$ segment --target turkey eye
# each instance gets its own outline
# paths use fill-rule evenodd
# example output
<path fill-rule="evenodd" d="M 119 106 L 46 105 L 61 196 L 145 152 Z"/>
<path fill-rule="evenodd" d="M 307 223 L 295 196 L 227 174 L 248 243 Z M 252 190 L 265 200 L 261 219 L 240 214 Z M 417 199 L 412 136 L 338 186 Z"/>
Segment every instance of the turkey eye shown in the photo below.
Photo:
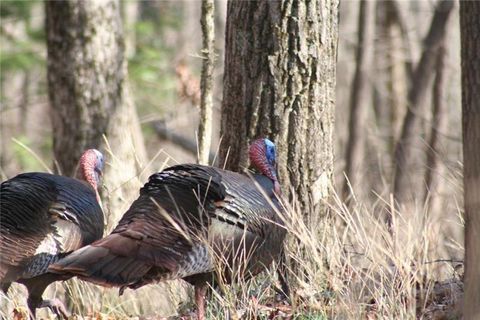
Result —
<path fill-rule="evenodd" d="M 273 157 L 275 153 L 274 154 L 274 150 L 271 146 L 269 149 L 269 156 L 273 158 Z"/>

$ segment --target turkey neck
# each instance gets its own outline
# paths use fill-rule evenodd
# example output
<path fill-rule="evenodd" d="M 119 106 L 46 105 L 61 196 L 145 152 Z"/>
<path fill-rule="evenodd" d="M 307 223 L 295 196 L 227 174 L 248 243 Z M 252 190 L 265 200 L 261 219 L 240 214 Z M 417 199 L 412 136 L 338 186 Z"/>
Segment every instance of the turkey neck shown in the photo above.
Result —
<path fill-rule="evenodd" d="M 86 163 L 80 163 L 76 174 L 76 178 L 83 181 L 87 182 L 96 192 L 98 188 L 94 170 L 90 164 Z"/>
<path fill-rule="evenodd" d="M 90 187 L 92 187 L 96 194 L 97 201 L 99 204 L 101 208 L 102 206 L 103 208 L 101 199 L 98 191 L 98 187 L 93 166 L 88 164 L 89 163 L 84 163 L 80 162 L 76 175 L 76 179 L 86 182 Z"/>

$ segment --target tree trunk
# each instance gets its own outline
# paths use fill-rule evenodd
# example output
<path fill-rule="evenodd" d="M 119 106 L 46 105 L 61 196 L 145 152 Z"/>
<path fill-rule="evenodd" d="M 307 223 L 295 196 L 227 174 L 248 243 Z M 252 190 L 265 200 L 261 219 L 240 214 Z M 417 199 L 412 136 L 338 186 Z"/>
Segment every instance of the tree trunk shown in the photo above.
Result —
<path fill-rule="evenodd" d="M 415 199 L 415 195 L 418 191 L 415 187 L 414 181 L 418 181 L 418 173 L 417 168 L 423 168 L 419 161 L 420 155 L 420 150 L 423 150 L 423 144 L 420 137 L 420 124 L 421 116 L 424 112 L 425 99 L 428 91 L 427 89 L 433 77 L 435 65 L 435 58 L 439 47 L 445 36 L 446 23 L 455 3 L 449 0 L 442 0 L 437 6 L 428 34 L 425 39 L 423 52 L 419 63 L 413 75 L 411 88 L 408 101 L 409 105 L 403 124 L 400 138 L 395 147 L 395 161 L 394 194 L 396 199 L 400 205 L 408 205 L 409 209 L 408 212 L 413 212 L 413 206 Z"/>
<path fill-rule="evenodd" d="M 441 178 L 445 176 L 446 169 L 440 158 L 441 153 L 442 137 L 441 135 L 446 133 L 448 129 L 448 110 L 445 102 L 446 98 L 447 87 L 445 74 L 446 70 L 445 60 L 446 52 L 445 45 L 443 42 L 437 55 L 436 68 L 436 74 L 433 88 L 432 97 L 433 108 L 432 112 L 431 131 L 427 148 L 427 161 L 425 179 L 426 190 L 425 191 L 424 202 L 429 201 L 430 212 L 434 213 L 442 211 L 440 195 L 443 183 Z"/>
<path fill-rule="evenodd" d="M 460 10 L 461 46 L 462 92 L 463 149 L 464 165 L 464 190 L 465 212 L 465 270 L 464 283 L 465 287 L 464 308 L 464 319 L 480 319 L 480 164 L 480 62 L 479 58 L 480 50 L 480 24 L 478 18 L 480 14 L 480 2 L 472 1 L 460 1 Z"/>
<path fill-rule="evenodd" d="M 356 68 L 352 86 L 350 101 L 349 124 L 349 135 L 347 140 L 346 161 L 345 173 L 354 192 L 361 192 L 356 188 L 365 173 L 365 149 L 366 125 L 369 107 L 369 99 L 371 96 L 371 90 L 370 81 L 368 78 L 373 56 L 374 41 L 374 16 L 375 2 L 370 0 L 362 0 L 360 3 L 358 26 L 358 43 L 356 51 Z M 343 191 L 345 198 L 349 193 L 349 184 L 345 180 Z"/>
<path fill-rule="evenodd" d="M 384 178 L 393 176 L 392 171 L 393 156 L 395 145 L 399 138 L 402 124 L 407 108 L 407 99 L 408 85 L 411 73 L 412 57 L 412 49 L 403 13 L 404 3 L 393 1 L 377 1 L 376 18 L 375 55 L 373 67 L 375 73 L 371 80 L 374 84 L 374 97 L 373 102 L 375 113 L 377 134 L 374 141 L 368 146 L 376 151 L 377 159 L 371 159 L 368 165 L 370 169 L 370 178 L 372 189 L 383 197 L 389 197 L 391 180 Z M 367 156 L 374 153 L 370 152 Z M 375 170 L 378 165 L 379 169 Z"/>
<path fill-rule="evenodd" d="M 125 56 L 129 59 L 135 55 L 136 51 L 136 24 L 138 19 L 139 13 L 139 6 L 137 1 L 120 1 L 120 5 L 121 15 L 123 23 L 125 30 L 124 34 L 125 38 Z"/>
<path fill-rule="evenodd" d="M 19 107 L 20 111 L 19 127 L 20 131 L 24 133 L 27 132 L 28 115 L 30 100 L 31 84 L 32 86 L 31 75 L 32 71 L 28 70 L 24 72 L 22 85 L 21 96 L 18 107 Z"/>
<path fill-rule="evenodd" d="M 227 4 L 227 20 L 224 87 L 221 131 L 223 140 L 219 155 L 229 169 L 237 171 L 248 165 L 248 142 L 257 137 L 270 137 L 277 145 L 279 175 L 284 191 L 298 200 L 302 214 L 313 214 L 313 207 L 327 196 L 331 181 L 333 162 L 333 130 L 338 29 L 338 0 L 326 1 L 261 1 L 232 1 Z"/>
<path fill-rule="evenodd" d="M 200 116 L 198 131 L 198 163 L 208 165 L 212 135 L 212 120 L 213 98 L 213 74 L 215 59 L 214 34 L 214 0 L 202 0 L 201 21 L 203 44 L 202 54 L 204 55 L 202 64 L 201 83 Z"/>
<path fill-rule="evenodd" d="M 391 138 L 389 142 L 389 154 L 393 153 L 394 147 L 400 136 L 402 124 L 407 108 L 408 77 L 411 80 L 412 70 L 411 72 L 412 56 L 410 41 L 407 36 L 409 31 L 406 29 L 405 22 L 401 14 L 400 8 L 402 4 L 392 1 L 385 2 L 390 18 L 387 34 L 388 50 L 388 86 L 391 115 L 390 121 Z"/>
<path fill-rule="evenodd" d="M 54 131 L 53 146 L 58 171 L 70 177 L 74 174 L 77 161 L 84 149 L 93 147 L 108 150 L 107 163 L 104 174 L 104 185 L 108 188 L 107 192 L 102 192 L 106 214 L 116 213 L 107 219 L 110 226 L 115 223 L 137 194 L 139 185 L 137 177 L 140 171 L 140 165 L 145 159 L 145 149 L 135 108 L 128 92 L 124 41 L 118 0 L 99 1 L 89 0 L 87 1 L 46 1 L 48 61 L 48 81 L 52 123 Z M 103 140 L 105 135 L 109 143 Z"/>

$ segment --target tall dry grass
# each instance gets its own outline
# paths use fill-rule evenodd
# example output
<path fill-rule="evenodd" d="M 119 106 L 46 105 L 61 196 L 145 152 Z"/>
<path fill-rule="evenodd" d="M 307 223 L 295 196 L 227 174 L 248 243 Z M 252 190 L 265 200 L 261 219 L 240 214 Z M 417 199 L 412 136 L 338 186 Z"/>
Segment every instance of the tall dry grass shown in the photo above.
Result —
<path fill-rule="evenodd" d="M 279 318 L 288 315 L 298 319 L 404 319 L 429 318 L 431 313 L 440 311 L 444 307 L 439 303 L 432 307 L 431 295 L 435 293 L 435 285 L 444 279 L 458 278 L 456 264 L 449 261 L 438 261 L 439 236 L 429 219 L 422 219 L 421 227 L 402 219 L 402 213 L 398 211 L 394 226 L 396 232 L 392 234 L 378 218 L 375 208 L 368 208 L 358 203 L 349 209 L 336 194 L 329 205 L 330 214 L 316 224 L 306 223 L 302 215 L 292 209 L 286 209 L 285 220 L 289 232 L 287 254 L 290 266 L 295 266 L 296 270 L 290 270 L 289 278 L 292 289 L 290 297 L 291 308 L 274 303 L 275 292 L 272 287 L 277 285 L 274 267 L 264 274 L 249 282 L 236 281 L 230 286 L 222 286 L 211 293 L 207 314 L 209 319 L 243 318 L 248 319 L 266 319 L 276 313 Z M 102 288 L 74 279 L 63 284 L 57 283 L 45 296 L 68 296 L 70 310 L 76 314 L 106 318 L 123 319 L 141 316 L 168 316 L 194 308 L 194 304 L 188 301 L 191 293 L 186 284 L 180 285 L 175 281 L 148 286 L 136 291 L 128 290 L 120 298 L 116 289 Z M 6 298 L 7 303 L 0 312 L 0 316 L 7 319 L 12 317 L 12 309 L 25 306 L 25 292 L 17 284 Z M 48 310 L 38 312 L 41 317 L 54 319 Z M 458 297 L 452 296 L 454 304 Z M 464 250 L 458 245 L 458 251 Z"/>
<path fill-rule="evenodd" d="M 330 213 L 317 222 L 310 221 L 294 206 L 288 204 L 283 215 L 288 234 L 286 249 L 289 270 L 288 275 L 291 291 L 288 304 L 276 301 L 274 287 L 278 287 L 275 265 L 263 274 L 248 282 L 235 279 L 231 285 L 220 285 L 211 291 L 207 308 L 208 319 L 412 319 L 435 319 L 440 313 L 458 317 L 457 307 L 461 297 L 461 261 L 451 261 L 452 256 L 445 256 L 444 246 L 459 256 L 463 256 L 463 248 L 455 239 L 446 237 L 442 230 L 443 224 L 458 224 L 456 228 L 462 228 L 461 211 L 454 216 L 440 218 L 429 214 L 427 204 L 411 209 L 407 212 L 398 211 L 392 200 L 379 197 L 372 205 L 355 200 L 347 206 L 332 189 L 332 196 L 327 204 Z M 134 291 L 128 290 L 119 298 L 117 289 L 104 288 L 73 279 L 63 283 L 56 283 L 44 294 L 45 298 L 56 296 L 67 301 L 67 307 L 81 319 L 124 319 L 144 317 L 158 319 L 165 317 L 192 312 L 195 307 L 192 301 L 192 290 L 187 284 L 177 281 L 150 285 Z M 26 305 L 26 291 L 21 285 L 13 284 L 8 296 L 2 294 L 0 314 L 1 319 L 12 319 L 15 310 L 22 312 Z M 389 230 L 378 213 L 394 212 L 393 229 Z M 55 319 L 49 310 L 41 310 L 36 313 L 43 319 Z M 451 203 L 457 203 L 453 192 Z M 442 297 L 436 297 L 442 288 Z M 159 169 L 166 165 L 165 160 Z"/>

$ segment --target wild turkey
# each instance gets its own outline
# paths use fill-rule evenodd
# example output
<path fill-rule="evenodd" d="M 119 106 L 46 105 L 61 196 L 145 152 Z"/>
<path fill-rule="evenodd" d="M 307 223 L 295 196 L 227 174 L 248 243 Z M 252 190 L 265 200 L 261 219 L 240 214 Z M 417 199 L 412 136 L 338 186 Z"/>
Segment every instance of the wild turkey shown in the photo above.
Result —
<path fill-rule="evenodd" d="M 216 265 L 220 265 L 224 279 L 227 283 L 236 275 L 248 278 L 265 269 L 280 253 L 286 233 L 278 213 L 280 206 L 275 194 L 280 192 L 275 166 L 275 145 L 267 139 L 258 139 L 250 146 L 250 157 L 252 164 L 263 174 L 244 175 L 207 166 L 192 164 L 177 165 L 152 175 L 141 190 L 139 198 L 134 202 L 110 235 L 73 253 L 50 267 L 50 271 L 75 275 L 85 280 L 105 286 L 119 286 L 121 294 L 126 287 L 134 289 L 156 281 L 182 278 L 195 286 L 195 294 L 198 310 L 198 319 L 205 319 L 204 297 L 208 283 L 214 281 L 216 274 Z M 216 264 L 216 257 L 220 257 L 220 264 Z M 231 274 L 234 268 L 239 274 Z"/>
<path fill-rule="evenodd" d="M 12 282 L 24 283 L 28 290 L 28 305 L 32 318 L 35 318 L 35 309 L 41 307 L 48 307 L 60 316 L 66 316 L 66 310 L 59 300 L 43 300 L 42 295 L 46 287 L 53 282 L 67 277 L 47 272 L 48 266 L 66 255 L 70 252 L 99 239 L 103 236 L 104 220 L 103 213 L 98 201 L 97 187 L 103 166 L 103 155 L 95 149 L 89 149 L 81 156 L 77 177 L 85 181 L 47 173 L 24 173 L 2 183 L 0 191 L 0 287 L 6 294 Z"/>

